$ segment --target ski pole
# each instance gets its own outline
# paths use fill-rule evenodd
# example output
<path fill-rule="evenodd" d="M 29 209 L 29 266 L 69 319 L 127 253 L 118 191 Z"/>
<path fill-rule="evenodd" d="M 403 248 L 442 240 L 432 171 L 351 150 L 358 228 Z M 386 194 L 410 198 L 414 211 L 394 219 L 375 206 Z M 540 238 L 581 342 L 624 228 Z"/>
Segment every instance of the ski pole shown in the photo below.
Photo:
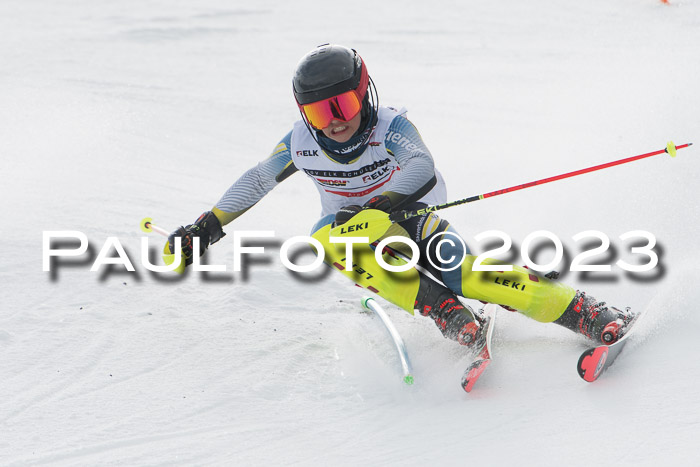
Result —
<path fill-rule="evenodd" d="M 687 143 L 676 147 L 672 141 L 667 144 L 665 149 L 634 156 L 598 165 L 562 174 L 490 192 L 442 204 L 427 207 L 423 209 L 408 211 L 397 211 L 390 214 L 389 219 L 393 222 L 398 222 L 427 213 L 488 198 L 555 181 L 569 178 L 591 172 L 596 171 L 665 153 L 667 153 L 672 157 L 676 157 L 676 150 L 688 147 L 693 143 Z"/>
<path fill-rule="evenodd" d="M 163 260 L 166 265 L 170 266 L 177 261 L 177 265 L 172 270 L 179 274 L 183 274 L 185 270 L 186 265 L 180 254 L 176 255 L 170 252 L 169 242 L 166 242 L 163 248 L 162 255 Z M 141 230 L 146 233 L 155 232 L 167 238 L 170 236 L 170 233 L 166 230 L 154 224 L 151 218 L 143 218 L 140 223 Z M 175 245 L 177 246 L 180 240 L 176 239 Z"/>
<path fill-rule="evenodd" d="M 142 232 L 148 233 L 155 232 L 165 237 L 169 237 L 170 233 L 164 229 L 154 224 L 153 223 L 151 218 L 145 218 L 141 220 L 140 224 Z"/>
<path fill-rule="evenodd" d="M 346 223 L 333 228 L 329 235 L 333 237 L 368 237 L 371 242 L 376 240 L 386 233 L 387 229 L 394 223 L 403 221 L 421 215 L 455 206 L 469 203 L 539 185 L 576 176 L 657 155 L 667 153 L 672 157 L 676 157 L 676 151 L 693 145 L 689 143 L 677 146 L 670 141 L 664 149 L 634 156 L 590 167 L 498 190 L 420 209 L 395 211 L 389 214 L 375 209 L 366 209 L 361 211 Z"/>

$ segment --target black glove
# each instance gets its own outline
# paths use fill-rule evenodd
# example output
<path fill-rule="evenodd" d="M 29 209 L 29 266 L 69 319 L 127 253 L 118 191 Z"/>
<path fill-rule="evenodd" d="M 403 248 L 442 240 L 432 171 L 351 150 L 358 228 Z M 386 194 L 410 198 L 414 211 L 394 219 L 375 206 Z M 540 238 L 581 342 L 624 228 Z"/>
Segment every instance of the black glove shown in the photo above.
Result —
<path fill-rule="evenodd" d="M 335 217 L 334 226 L 338 226 L 344 224 L 363 209 L 360 205 L 350 205 L 341 208 L 336 214 Z"/>
<path fill-rule="evenodd" d="M 221 223 L 215 215 L 211 211 L 207 211 L 200 216 L 194 223 L 186 226 L 182 226 L 175 230 L 168 238 L 169 247 L 171 254 L 174 254 L 175 248 L 175 238 L 180 236 L 182 254 L 186 266 L 192 264 L 193 248 L 192 237 L 199 237 L 200 241 L 199 256 L 203 255 L 209 245 L 214 243 L 221 239 L 225 234 L 222 229 Z"/>
<path fill-rule="evenodd" d="M 363 205 L 363 209 L 375 209 L 383 211 L 387 213 L 391 212 L 392 208 L 392 204 L 390 198 L 386 195 L 381 194 L 373 197 L 369 200 Z"/>
<path fill-rule="evenodd" d="M 344 206 L 336 213 L 335 218 L 334 226 L 338 226 L 344 224 L 359 212 L 365 209 L 376 209 L 389 213 L 391 210 L 391 201 L 387 195 L 377 195 L 368 200 L 363 206 L 355 205 Z"/>

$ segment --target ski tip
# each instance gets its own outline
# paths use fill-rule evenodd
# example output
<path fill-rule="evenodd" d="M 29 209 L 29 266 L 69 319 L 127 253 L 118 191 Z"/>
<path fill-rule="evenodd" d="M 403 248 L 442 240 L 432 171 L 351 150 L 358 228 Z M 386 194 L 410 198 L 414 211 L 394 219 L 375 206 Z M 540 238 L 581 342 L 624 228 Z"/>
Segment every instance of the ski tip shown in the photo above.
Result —
<path fill-rule="evenodd" d="M 414 377 L 410 374 L 406 374 L 403 379 L 404 383 L 405 383 L 408 385 L 413 385 L 414 381 Z"/>

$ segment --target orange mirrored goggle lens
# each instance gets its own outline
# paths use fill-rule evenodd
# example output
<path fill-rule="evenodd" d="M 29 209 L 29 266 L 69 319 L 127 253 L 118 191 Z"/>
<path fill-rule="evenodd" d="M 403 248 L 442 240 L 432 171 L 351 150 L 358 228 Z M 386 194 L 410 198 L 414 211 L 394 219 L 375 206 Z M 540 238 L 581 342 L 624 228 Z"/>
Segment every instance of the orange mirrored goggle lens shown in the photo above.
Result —
<path fill-rule="evenodd" d="M 361 110 L 361 103 L 355 91 L 352 90 L 334 97 L 301 106 L 304 113 L 310 125 L 318 129 L 322 129 L 328 127 L 333 119 L 339 120 L 347 122 L 356 116 Z"/>

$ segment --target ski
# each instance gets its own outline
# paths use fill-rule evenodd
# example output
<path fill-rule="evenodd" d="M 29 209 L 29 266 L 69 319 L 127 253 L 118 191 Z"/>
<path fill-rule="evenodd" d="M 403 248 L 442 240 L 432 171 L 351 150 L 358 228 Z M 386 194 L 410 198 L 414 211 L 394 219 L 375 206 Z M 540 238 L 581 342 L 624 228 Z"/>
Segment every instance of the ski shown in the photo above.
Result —
<path fill-rule="evenodd" d="M 618 340 L 612 344 L 608 345 L 603 344 L 588 349 L 582 353 L 578 361 L 577 370 L 580 377 L 587 382 L 592 382 L 596 380 L 612 365 L 627 343 L 629 336 L 633 334 L 633 330 L 639 319 L 640 313 L 631 321 L 624 335 Z"/>
<path fill-rule="evenodd" d="M 472 363 L 468 366 L 463 375 L 461 382 L 462 387 L 468 394 L 478 379 L 491 362 L 492 356 L 491 343 L 494 326 L 496 305 L 489 304 L 484 309 L 485 319 L 482 325 L 485 327 L 486 336 L 482 348 L 478 350 L 477 356 Z"/>

